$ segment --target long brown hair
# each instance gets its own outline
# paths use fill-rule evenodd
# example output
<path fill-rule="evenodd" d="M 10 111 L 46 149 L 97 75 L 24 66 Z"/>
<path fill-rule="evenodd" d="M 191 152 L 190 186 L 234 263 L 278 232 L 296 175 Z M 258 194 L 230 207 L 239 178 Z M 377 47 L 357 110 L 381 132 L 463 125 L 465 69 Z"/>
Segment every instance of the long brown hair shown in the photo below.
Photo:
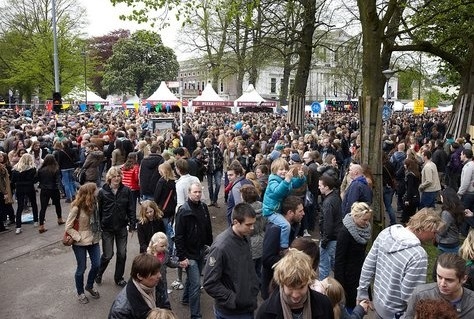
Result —
<path fill-rule="evenodd" d="M 44 170 L 43 169 L 54 174 L 59 171 L 59 166 L 53 154 L 47 154 L 45 157 L 43 162 L 40 168 L 40 170 Z"/>
<path fill-rule="evenodd" d="M 71 207 L 77 206 L 81 210 L 85 212 L 90 216 L 96 208 L 97 200 L 96 192 L 97 188 L 96 183 L 88 182 L 81 186 L 77 192 L 75 200 L 71 203 Z"/>

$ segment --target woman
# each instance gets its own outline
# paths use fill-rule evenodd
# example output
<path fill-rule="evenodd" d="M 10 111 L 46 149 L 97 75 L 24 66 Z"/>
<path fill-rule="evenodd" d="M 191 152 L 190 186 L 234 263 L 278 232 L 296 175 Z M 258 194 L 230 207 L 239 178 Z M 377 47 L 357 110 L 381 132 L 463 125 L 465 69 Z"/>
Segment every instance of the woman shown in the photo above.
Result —
<path fill-rule="evenodd" d="M 474 229 L 471 229 L 468 234 L 460 248 L 459 254 L 466 262 L 466 269 L 467 279 L 464 285 L 464 287 L 474 291 Z"/>
<path fill-rule="evenodd" d="M 372 211 L 369 205 L 363 202 L 355 202 L 351 208 L 351 213 L 346 215 L 343 220 L 343 226 L 337 237 L 334 272 L 334 277 L 343 287 L 346 293 L 346 307 L 350 312 L 356 305 L 357 289 L 362 267 L 364 261 L 367 244 L 371 237 L 371 223 Z"/>
<path fill-rule="evenodd" d="M 21 227 L 21 216 L 24 208 L 25 198 L 28 198 L 31 204 L 33 215 L 34 226 L 38 228 L 38 209 L 36 199 L 36 194 L 34 186 L 37 176 L 37 172 L 32 155 L 24 153 L 17 164 L 13 167 L 12 174 L 12 183 L 15 185 L 18 204 L 16 215 L 16 234 L 20 234 L 22 232 Z"/>
<path fill-rule="evenodd" d="M 132 319 L 146 319 L 149 312 L 156 308 L 156 294 L 155 287 L 158 283 L 161 277 L 160 269 L 162 264 L 154 256 L 143 253 L 134 258 L 131 269 L 131 278 L 115 299 L 110 310 L 108 319 L 119 319 L 123 318 Z"/>
<path fill-rule="evenodd" d="M 167 230 L 166 233 L 171 244 L 171 239 L 172 225 L 174 221 L 174 217 L 177 203 L 176 198 L 176 186 L 174 173 L 172 168 L 170 164 L 165 162 L 165 163 L 159 165 L 158 170 L 161 176 L 156 185 L 154 193 L 154 200 L 160 209 L 163 213 L 163 221 Z"/>
<path fill-rule="evenodd" d="M 27 150 L 34 158 L 35 165 L 37 169 L 39 169 L 44 159 L 47 154 L 47 152 L 44 152 L 39 141 L 37 140 L 36 140 L 32 142 L 31 147 Z"/>
<path fill-rule="evenodd" d="M 406 190 L 403 199 L 405 208 L 402 212 L 401 223 L 405 224 L 409 221 L 410 217 L 414 215 L 419 205 L 420 197 L 418 189 L 421 181 L 421 176 L 418 164 L 414 159 L 407 158 L 404 163 L 405 169 L 405 188 Z"/>
<path fill-rule="evenodd" d="M 115 148 L 112 152 L 111 163 L 112 167 L 115 166 L 120 166 L 124 164 L 126 160 L 126 151 L 123 145 L 123 143 L 120 139 L 116 139 L 115 142 Z"/>
<path fill-rule="evenodd" d="M 73 175 L 74 170 L 76 166 L 76 162 L 78 159 L 78 154 L 70 147 L 70 143 L 67 139 L 62 142 L 55 142 L 54 147 L 55 151 L 53 153 L 60 168 L 61 172 L 61 179 L 64 189 L 66 197 L 66 203 L 71 203 L 74 198 L 76 191 L 76 186 L 75 181 Z"/>
<path fill-rule="evenodd" d="M 162 218 L 163 212 L 160 210 L 155 202 L 150 200 L 144 200 L 140 206 L 139 219 L 137 226 L 137 235 L 139 243 L 139 250 L 141 254 L 147 251 L 147 248 L 153 235 L 157 232 L 161 232 L 166 233 L 165 225 Z"/>
<path fill-rule="evenodd" d="M 340 184 L 340 175 L 338 166 L 336 158 L 333 154 L 328 154 L 324 159 L 323 164 L 317 167 L 317 171 L 318 171 L 320 175 L 327 175 L 333 177 L 337 182 L 339 186 Z"/>
<path fill-rule="evenodd" d="M 447 252 L 458 253 L 460 243 L 459 239 L 460 227 L 464 220 L 464 208 L 461 201 L 457 195 L 456 191 L 453 189 L 448 187 L 441 192 L 442 210 L 441 215 L 444 225 L 437 233 L 436 236 L 437 247 L 440 253 Z"/>
<path fill-rule="evenodd" d="M 123 176 L 122 181 L 123 184 L 131 189 L 133 197 L 135 208 L 140 195 L 139 174 L 140 167 L 137 161 L 137 152 L 132 152 L 128 154 L 125 164 L 121 167 Z"/>
<path fill-rule="evenodd" d="M 79 302 L 85 305 L 89 301 L 83 290 L 88 292 L 92 298 L 96 299 L 100 298 L 100 294 L 94 286 L 94 280 L 98 272 L 100 264 L 100 248 L 99 244 L 100 236 L 100 225 L 99 216 L 97 208 L 97 200 L 96 195 L 97 187 L 95 183 L 86 183 L 79 188 L 76 198 L 71 204 L 71 209 L 68 216 L 65 227 L 66 231 L 74 240 L 72 247 L 76 258 L 77 266 L 75 274 L 75 284 Z M 84 275 L 86 268 L 87 254 L 91 261 L 91 267 L 89 271 L 85 288 L 84 287 Z M 79 228 L 77 230 L 73 228 L 75 219 L 78 219 Z"/>
<path fill-rule="evenodd" d="M 13 148 L 8 154 L 9 162 L 10 162 L 12 166 L 16 165 L 19 161 L 21 157 L 22 153 L 21 155 L 20 150 L 24 150 L 25 153 L 26 151 L 24 147 L 24 142 L 21 140 L 17 140 L 13 142 Z"/>
<path fill-rule="evenodd" d="M 62 213 L 60 201 L 60 193 L 59 189 L 60 179 L 60 173 L 59 166 L 52 154 L 47 154 L 38 172 L 39 189 L 41 189 L 40 196 L 40 207 L 41 205 L 39 216 L 39 233 L 43 233 L 47 231 L 44 226 L 45 214 L 50 198 L 56 210 L 58 226 L 64 224 L 62 217 Z"/>
<path fill-rule="evenodd" d="M 278 288 L 272 293 L 268 299 L 263 302 L 257 311 L 255 319 L 274 319 L 279 318 L 290 319 L 294 318 L 333 319 L 334 317 L 332 306 L 328 298 L 320 293 L 310 289 L 309 286 L 316 278 L 316 273 L 312 267 L 312 260 L 308 255 L 301 251 L 290 248 L 284 257 L 275 265 L 273 278 Z"/>
<path fill-rule="evenodd" d="M 3 152 L 0 152 L 0 192 L 4 195 L 0 197 L 0 210 L 4 215 L 2 221 L 8 217 L 9 221 L 8 225 L 12 225 L 15 224 L 15 215 L 13 207 L 13 196 L 12 196 L 14 189 L 12 189 L 14 185 L 11 182 L 12 168 L 9 162 L 7 154 Z"/>

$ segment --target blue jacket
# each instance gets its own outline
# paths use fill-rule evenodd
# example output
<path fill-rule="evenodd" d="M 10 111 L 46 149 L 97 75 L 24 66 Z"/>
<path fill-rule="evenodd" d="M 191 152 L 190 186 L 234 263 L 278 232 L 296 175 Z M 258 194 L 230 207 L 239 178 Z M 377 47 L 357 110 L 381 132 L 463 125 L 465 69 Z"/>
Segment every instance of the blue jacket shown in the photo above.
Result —
<path fill-rule="evenodd" d="M 359 176 L 352 181 L 345 194 L 343 199 L 342 206 L 342 211 L 343 217 L 351 211 L 351 207 L 354 202 L 365 202 L 370 205 L 372 202 L 372 190 L 369 186 L 365 177 L 363 176 Z"/>
<path fill-rule="evenodd" d="M 262 212 L 263 216 L 269 216 L 275 213 L 281 213 L 281 205 L 283 201 L 290 193 L 293 188 L 298 188 L 302 186 L 307 178 L 293 177 L 289 183 L 286 180 L 275 174 L 271 174 L 268 179 L 268 183 L 263 200 L 263 207 Z"/>

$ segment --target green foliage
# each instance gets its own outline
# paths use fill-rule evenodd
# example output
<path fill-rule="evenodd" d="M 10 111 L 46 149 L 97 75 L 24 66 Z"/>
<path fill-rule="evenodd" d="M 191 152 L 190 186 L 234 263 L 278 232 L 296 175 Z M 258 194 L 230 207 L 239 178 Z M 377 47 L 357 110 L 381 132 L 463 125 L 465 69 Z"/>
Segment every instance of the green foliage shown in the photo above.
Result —
<path fill-rule="evenodd" d="M 420 77 L 420 74 L 418 70 L 412 69 L 408 69 L 406 70 L 398 73 L 398 98 L 401 99 L 407 99 L 411 100 L 413 97 L 413 88 L 412 86 L 415 81 L 419 81 Z"/>
<path fill-rule="evenodd" d="M 175 80 L 178 74 L 179 66 L 173 50 L 163 45 L 160 35 L 150 31 L 139 30 L 128 38 L 121 38 L 113 47 L 113 54 L 107 62 L 104 73 L 103 81 L 103 85 L 111 93 L 121 94 L 124 93 L 134 93 L 140 96 L 149 96 L 156 90 L 161 81 Z"/>
<path fill-rule="evenodd" d="M 436 89 L 432 89 L 428 92 L 427 93 L 425 99 L 426 100 L 425 105 L 426 106 L 430 108 L 437 107 L 443 100 L 443 94 L 437 90 Z"/>

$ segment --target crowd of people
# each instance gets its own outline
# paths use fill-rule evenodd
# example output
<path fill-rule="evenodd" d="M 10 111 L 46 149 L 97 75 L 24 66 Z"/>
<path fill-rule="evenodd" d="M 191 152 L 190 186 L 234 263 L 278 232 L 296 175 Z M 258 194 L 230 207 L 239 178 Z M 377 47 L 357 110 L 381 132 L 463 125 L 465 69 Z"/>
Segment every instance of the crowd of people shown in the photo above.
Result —
<path fill-rule="evenodd" d="M 15 233 L 21 236 L 22 214 L 30 208 L 40 236 L 47 231 L 44 222 L 49 200 L 54 204 L 58 225 L 65 224 L 67 233 L 74 239 L 73 250 L 77 263 L 75 283 L 79 303 L 88 303 L 90 298 L 101 298 L 97 286 L 103 283 L 103 276 L 112 257 L 116 254 L 114 283 L 123 288 L 111 307 L 109 318 L 174 318 L 168 295 L 170 287 L 183 290 L 180 304 L 189 307 L 190 319 L 201 318 L 200 296 L 202 288 L 215 300 L 214 311 L 215 318 L 362 318 L 370 308 L 377 318 L 430 318 L 431 300 L 440 300 L 436 307 L 451 306 L 452 319 L 473 317 L 474 239 L 474 166 L 470 134 L 455 138 L 446 131 L 448 117 L 444 114 L 415 115 L 408 113 L 395 113 L 387 124 L 383 139 L 383 185 L 378 185 L 369 166 L 360 160 L 359 121 L 355 113 L 329 113 L 320 118 L 306 117 L 304 128 L 295 127 L 282 115 L 263 113 L 229 114 L 209 113 L 177 115 L 165 114 L 174 120 L 173 128 L 152 131 L 148 115 L 136 113 L 126 117 L 120 110 L 99 112 L 51 114 L 34 112 L 30 118 L 17 114 L 0 117 L 0 189 L 4 195 L 0 200 L 0 232 L 15 224 Z M 372 239 L 373 192 L 375 187 L 383 188 L 383 202 L 390 225 Z M 435 284 L 426 284 L 428 257 L 422 243 L 435 243 L 439 253 L 434 274 Z M 127 242 L 132 232 L 137 232 L 140 254 L 133 259 L 130 278 L 126 281 Z M 208 207 L 221 208 L 225 211 L 227 229 L 216 235 Z M 63 221 L 60 201 L 62 197 L 71 207 L 67 219 Z M 177 268 L 177 279 L 168 286 L 167 267 Z M 87 254 L 91 264 L 84 287 Z M 36 201 L 36 186 L 40 188 L 40 210 Z"/>

